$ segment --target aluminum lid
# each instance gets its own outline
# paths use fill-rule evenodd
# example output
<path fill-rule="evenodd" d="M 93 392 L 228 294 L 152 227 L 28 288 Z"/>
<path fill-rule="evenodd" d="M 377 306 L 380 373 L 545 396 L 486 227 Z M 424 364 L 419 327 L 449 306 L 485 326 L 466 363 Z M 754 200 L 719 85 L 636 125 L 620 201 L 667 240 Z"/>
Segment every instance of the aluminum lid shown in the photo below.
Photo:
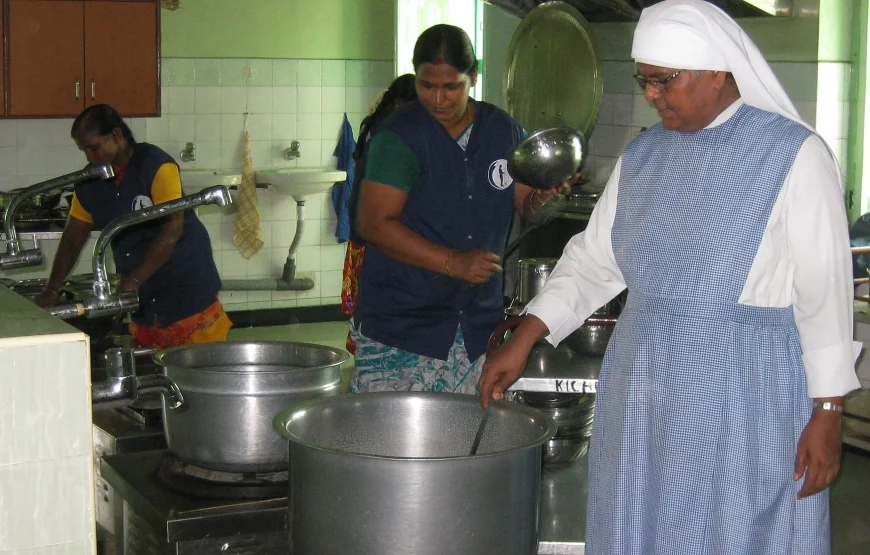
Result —
<path fill-rule="evenodd" d="M 538 5 L 523 18 L 513 36 L 508 51 L 504 80 L 504 95 L 508 112 L 529 131 L 547 127 L 566 126 L 579 130 L 588 141 L 596 124 L 603 96 L 603 68 L 596 40 L 586 20 L 577 9 L 563 2 L 553 1 Z"/>

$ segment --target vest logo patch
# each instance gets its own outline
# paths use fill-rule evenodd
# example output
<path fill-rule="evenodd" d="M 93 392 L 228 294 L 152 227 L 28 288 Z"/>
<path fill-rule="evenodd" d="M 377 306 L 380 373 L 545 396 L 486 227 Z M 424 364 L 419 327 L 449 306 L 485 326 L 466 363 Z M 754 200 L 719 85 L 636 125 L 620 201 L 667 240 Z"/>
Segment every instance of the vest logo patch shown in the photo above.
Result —
<path fill-rule="evenodd" d="M 503 190 L 509 187 L 514 182 L 507 170 L 507 161 L 504 159 L 498 159 L 491 163 L 489 167 L 488 174 L 489 182 L 491 186 L 499 190 Z"/>
<path fill-rule="evenodd" d="M 136 211 L 153 206 L 153 202 L 148 196 L 142 195 L 138 195 L 133 199 L 132 206 L 132 210 Z"/>

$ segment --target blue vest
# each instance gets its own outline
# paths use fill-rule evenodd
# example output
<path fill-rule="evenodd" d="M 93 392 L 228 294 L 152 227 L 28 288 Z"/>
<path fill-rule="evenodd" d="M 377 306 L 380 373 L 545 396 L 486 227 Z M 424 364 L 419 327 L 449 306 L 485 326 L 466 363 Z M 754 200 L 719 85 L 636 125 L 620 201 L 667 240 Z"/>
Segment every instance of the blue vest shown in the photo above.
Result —
<path fill-rule="evenodd" d="M 207 231 L 191 209 L 184 212 L 183 232 L 166 263 L 141 285 L 139 290 L 140 308 L 132 316 L 134 322 L 153 326 L 155 317 L 161 326 L 166 326 L 203 311 L 215 302 L 221 283 L 215 264 Z M 94 180 L 76 185 L 75 190 L 77 199 L 93 218 L 93 230 L 103 230 L 113 219 L 152 205 L 151 186 L 158 170 L 165 163 L 176 163 L 170 156 L 157 147 L 147 143 L 137 143 L 120 184 L 116 186 L 112 180 Z M 120 275 L 128 275 L 142 259 L 165 222 L 157 219 L 130 227 L 116 235 L 111 244 L 115 266 Z"/>
<path fill-rule="evenodd" d="M 438 121 L 432 118 L 417 101 L 397 110 L 384 124 L 383 129 L 396 133 L 416 155 L 421 169 L 420 177 L 409 193 L 401 218 L 401 222 L 430 242 L 460 251 L 483 249 L 500 254 L 504 248 L 512 217 L 515 187 L 506 170 L 506 158 L 522 137 L 522 127 L 502 110 L 483 102 L 477 102 L 473 129 L 467 149 L 463 151 Z M 487 340 L 503 317 L 502 275 L 498 274 L 486 284 L 473 286 L 443 274 L 399 262 L 369 245 L 364 258 L 359 282 L 359 303 L 354 318 L 362 334 L 376 341 L 424 356 L 445 360 L 460 325 L 469 357 L 472 361 L 485 352 Z"/>

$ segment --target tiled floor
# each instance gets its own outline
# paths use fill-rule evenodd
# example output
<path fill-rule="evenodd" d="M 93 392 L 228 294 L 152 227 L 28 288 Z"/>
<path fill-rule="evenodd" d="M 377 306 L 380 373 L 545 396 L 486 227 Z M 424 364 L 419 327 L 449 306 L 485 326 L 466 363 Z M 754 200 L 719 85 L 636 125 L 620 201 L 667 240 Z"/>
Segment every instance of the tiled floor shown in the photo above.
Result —
<path fill-rule="evenodd" d="M 844 451 L 841 474 L 831 489 L 832 507 L 832 533 L 833 555 L 870 555 L 870 451 L 849 447 Z M 235 329 L 231 330 L 228 339 L 235 340 L 255 339 L 260 340 L 282 340 L 314 343 L 344 349 L 348 326 L 347 322 L 329 322 L 323 323 Z M 848 407 L 860 412 L 866 408 L 870 417 L 870 391 L 864 391 L 850 397 Z M 353 357 L 342 365 L 342 374 L 346 385 L 353 370 Z"/>

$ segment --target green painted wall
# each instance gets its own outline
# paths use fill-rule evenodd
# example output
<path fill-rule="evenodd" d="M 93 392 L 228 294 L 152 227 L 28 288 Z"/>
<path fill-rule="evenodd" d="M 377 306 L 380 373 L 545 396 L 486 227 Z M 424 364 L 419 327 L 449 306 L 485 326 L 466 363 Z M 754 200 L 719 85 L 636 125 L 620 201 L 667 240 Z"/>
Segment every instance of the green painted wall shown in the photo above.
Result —
<path fill-rule="evenodd" d="M 180 8 L 176 11 L 162 10 L 162 56 L 167 57 L 204 58 L 267 58 L 392 60 L 394 56 L 395 0 L 180 0 Z"/>

